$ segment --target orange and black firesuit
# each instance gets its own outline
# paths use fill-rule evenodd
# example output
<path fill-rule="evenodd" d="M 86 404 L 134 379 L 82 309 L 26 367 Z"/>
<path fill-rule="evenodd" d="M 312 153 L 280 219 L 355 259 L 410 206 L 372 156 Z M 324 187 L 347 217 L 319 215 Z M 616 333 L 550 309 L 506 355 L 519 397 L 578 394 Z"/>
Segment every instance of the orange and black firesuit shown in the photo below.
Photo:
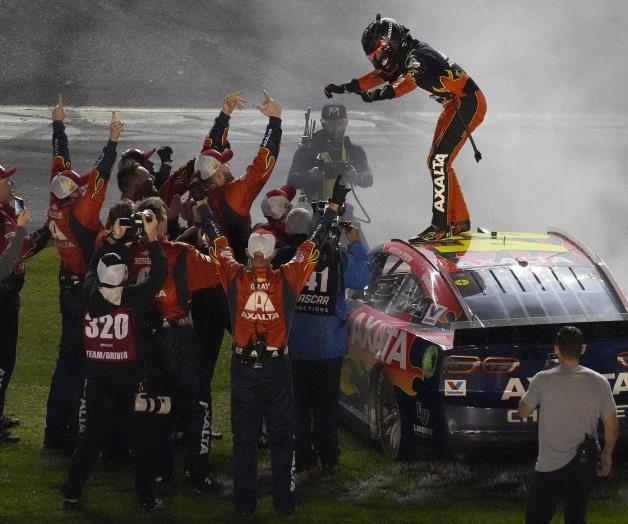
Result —
<path fill-rule="evenodd" d="M 59 280 L 62 327 L 58 358 L 48 399 L 44 445 L 50 449 L 73 449 L 77 437 L 79 404 L 84 374 L 84 362 L 82 323 L 82 283 L 95 247 L 95 240 L 102 227 L 100 214 L 113 165 L 117 155 L 117 142 L 109 140 L 91 171 L 78 177 L 78 188 L 69 196 L 60 200 L 51 193 L 48 214 L 50 232 L 55 240 L 60 258 Z M 53 156 L 51 174 L 51 181 L 62 172 L 68 172 L 72 169 L 67 135 L 63 121 L 53 121 Z"/>
<path fill-rule="evenodd" d="M 370 102 L 401 97 L 417 88 L 444 106 L 435 130 L 428 161 L 433 184 L 432 225 L 416 237 L 416 241 L 436 240 L 470 230 L 469 213 L 452 164 L 458 153 L 472 131 L 483 121 L 487 107 L 485 97 L 474 81 L 458 64 L 423 42 L 413 39 L 406 28 L 390 18 L 377 19 L 366 28 L 362 37 L 362 44 L 365 52 L 375 67 L 373 71 L 340 86 L 331 84 L 325 87 L 325 93 L 329 98 L 334 93 L 350 92 L 360 94 L 365 102 Z"/>

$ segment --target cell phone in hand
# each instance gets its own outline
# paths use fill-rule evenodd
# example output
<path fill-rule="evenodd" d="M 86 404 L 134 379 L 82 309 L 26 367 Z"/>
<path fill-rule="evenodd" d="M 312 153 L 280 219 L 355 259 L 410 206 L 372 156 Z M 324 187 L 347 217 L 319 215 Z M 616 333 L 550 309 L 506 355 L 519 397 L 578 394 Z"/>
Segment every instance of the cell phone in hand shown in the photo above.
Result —
<path fill-rule="evenodd" d="M 18 215 L 24 210 L 24 200 L 19 197 L 14 197 L 14 204 L 15 214 Z"/>

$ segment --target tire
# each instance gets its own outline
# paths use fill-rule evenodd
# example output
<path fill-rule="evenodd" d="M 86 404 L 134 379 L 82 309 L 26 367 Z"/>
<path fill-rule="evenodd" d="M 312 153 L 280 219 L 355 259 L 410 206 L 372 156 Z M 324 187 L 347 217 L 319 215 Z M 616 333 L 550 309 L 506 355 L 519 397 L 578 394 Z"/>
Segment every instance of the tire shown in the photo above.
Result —
<path fill-rule="evenodd" d="M 402 436 L 402 424 L 400 411 L 393 386 L 385 370 L 381 369 L 375 378 L 373 392 L 375 407 L 374 412 L 377 438 L 385 456 L 392 460 L 396 460 L 402 456 L 403 449 Z"/>

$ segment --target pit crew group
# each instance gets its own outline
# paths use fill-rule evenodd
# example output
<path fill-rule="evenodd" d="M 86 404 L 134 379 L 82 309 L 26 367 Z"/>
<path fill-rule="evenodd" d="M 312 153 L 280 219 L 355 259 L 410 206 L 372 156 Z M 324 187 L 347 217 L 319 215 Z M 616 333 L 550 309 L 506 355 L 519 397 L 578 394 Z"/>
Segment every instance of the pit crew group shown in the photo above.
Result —
<path fill-rule="evenodd" d="M 220 492 L 220 482 L 212 476 L 209 457 L 211 441 L 221 436 L 212 426 L 211 384 L 225 329 L 231 333 L 231 417 L 234 452 L 234 501 L 239 514 L 252 514 L 256 509 L 257 453 L 262 427 L 267 431 L 273 471 L 273 501 L 278 514 L 291 514 L 295 507 L 295 477 L 303 482 L 319 475 L 333 475 L 338 461 L 337 412 L 341 360 L 347 344 L 345 288 L 364 288 L 370 276 L 366 250 L 355 227 L 338 221 L 351 183 L 369 186 L 373 180 L 363 150 L 343 139 L 348 115 L 341 104 L 326 105 L 321 116 L 323 127 L 314 137 L 321 154 L 332 143 L 340 143 L 340 151 L 326 151 L 329 162 L 355 156 L 330 183 L 323 164 L 307 165 L 301 147 L 290 174 L 293 181 L 312 171 L 303 183 L 318 180 L 316 199 L 328 197 L 326 205 L 291 204 L 297 190 L 288 185 L 268 191 L 261 205 L 268 222 L 251 227 L 251 205 L 268 183 L 280 152 L 282 107 L 267 92 L 257 109 L 269 119 L 257 154 L 242 177 L 233 177 L 229 163 L 234 154 L 228 139 L 230 115 L 247 103 L 238 92 L 228 95 L 197 157 L 172 170 L 172 148 L 160 147 L 161 166 L 156 170 L 150 159 L 155 150 L 128 149 L 120 157 L 116 177 L 122 198 L 110 208 L 104 226 L 100 218 L 124 125 L 112 112 L 108 140 L 92 170 L 81 175 L 72 169 L 62 96 L 52 111 L 52 163 L 48 217 L 45 225 L 29 236 L 24 229 L 30 217 L 15 194 L 20 180 L 14 168 L 0 168 L 0 272 L 0 321 L 3 335 L 0 350 L 0 442 L 18 441 L 9 430 L 20 421 L 4 414 L 4 398 L 14 365 L 25 261 L 50 244 L 59 252 L 59 296 L 61 315 L 61 340 L 49 394 L 43 446 L 48 450 L 72 455 L 67 481 L 62 486 L 65 508 L 80 506 L 82 489 L 100 454 L 132 456 L 136 489 L 141 505 L 148 510 L 164 505 L 155 494 L 156 483 L 173 477 L 173 441 L 181 436 L 185 446 L 185 476 L 196 493 Z"/>

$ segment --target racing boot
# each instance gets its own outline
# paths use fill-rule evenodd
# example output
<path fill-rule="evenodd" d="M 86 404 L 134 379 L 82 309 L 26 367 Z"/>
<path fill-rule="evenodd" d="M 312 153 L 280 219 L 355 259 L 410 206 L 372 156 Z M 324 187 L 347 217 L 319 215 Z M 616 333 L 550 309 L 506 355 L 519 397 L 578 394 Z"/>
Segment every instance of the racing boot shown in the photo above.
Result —
<path fill-rule="evenodd" d="M 16 443 L 20 441 L 20 437 L 13 435 L 7 430 L 4 428 L 0 427 L 0 443 L 4 442 L 9 443 Z"/>
<path fill-rule="evenodd" d="M 448 238 L 452 236 L 452 227 L 450 226 L 441 227 L 431 224 L 430 226 L 416 236 L 409 239 L 410 244 L 418 244 L 423 243 L 436 242 Z"/>
<path fill-rule="evenodd" d="M 461 221 L 451 223 L 451 236 L 457 236 L 462 233 L 470 231 L 471 227 L 470 221 L 469 219 Z"/>

